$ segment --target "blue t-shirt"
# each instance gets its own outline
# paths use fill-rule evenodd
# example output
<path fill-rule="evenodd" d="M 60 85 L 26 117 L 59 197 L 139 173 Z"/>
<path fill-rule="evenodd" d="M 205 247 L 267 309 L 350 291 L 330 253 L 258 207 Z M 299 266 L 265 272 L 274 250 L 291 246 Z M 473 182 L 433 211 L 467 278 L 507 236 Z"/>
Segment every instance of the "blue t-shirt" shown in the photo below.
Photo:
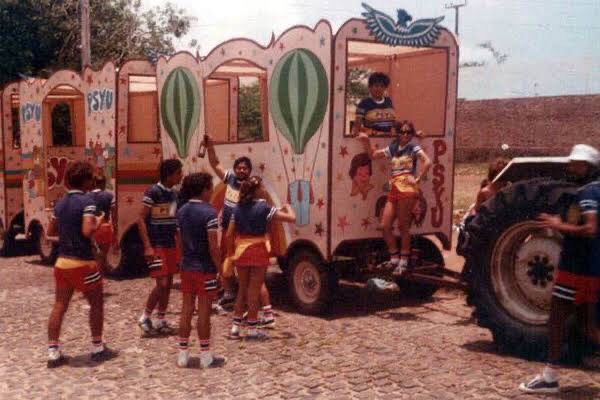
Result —
<path fill-rule="evenodd" d="M 395 113 L 391 99 L 388 97 L 384 97 L 382 101 L 378 103 L 373 98 L 370 97 L 362 99 L 357 106 L 356 113 L 356 118 L 362 120 L 363 127 L 385 133 L 391 132 L 395 118 Z"/>
<path fill-rule="evenodd" d="M 170 248 L 175 247 L 175 238 L 177 226 L 176 224 L 177 194 L 173 189 L 166 188 L 161 182 L 153 185 L 146 190 L 144 194 L 143 201 L 144 206 L 149 207 L 151 211 L 146 219 L 146 225 L 152 248 Z"/>
<path fill-rule="evenodd" d="M 96 206 L 93 200 L 81 191 L 75 190 L 71 190 L 62 198 L 56 204 L 54 210 L 54 218 L 56 218 L 58 223 L 58 234 L 59 238 L 58 247 L 58 253 L 59 257 L 83 260 L 94 260 L 91 238 L 84 237 L 81 231 L 83 218 L 85 216 L 90 216 L 94 217 L 96 213 Z"/>
<path fill-rule="evenodd" d="M 265 200 L 259 199 L 243 205 L 238 204 L 233 211 L 233 221 L 235 221 L 236 232 L 240 235 L 257 236 L 263 235 L 267 233 L 268 223 L 271 219 L 278 209 L 269 205 Z"/>
<path fill-rule="evenodd" d="M 225 231 L 228 228 L 231 218 L 234 207 L 238 204 L 239 198 L 239 194 L 241 185 L 241 181 L 236 177 L 233 170 L 227 170 L 224 177 L 224 182 L 226 185 L 226 190 L 224 200 L 224 204 L 222 216 L 222 226 Z"/>
<path fill-rule="evenodd" d="M 183 258 L 181 266 L 181 270 L 186 271 L 194 271 L 208 273 L 216 273 L 217 269 L 212 260 L 208 238 L 208 233 L 211 231 L 217 232 L 218 228 L 218 218 L 216 210 L 208 203 L 193 199 L 187 202 L 177 213 L 177 223 L 181 233 L 183 252 Z"/>
<path fill-rule="evenodd" d="M 410 142 L 406 145 L 404 147 L 400 146 L 397 140 L 394 140 L 389 146 L 384 149 L 385 157 L 391 160 L 391 173 L 392 177 L 408 173 L 413 175 L 416 173 L 417 163 L 417 154 L 423 149 L 419 146 Z"/>
<path fill-rule="evenodd" d="M 560 266 L 561 270 L 581 275 L 600 277 L 600 221 L 598 221 L 597 232 L 595 238 L 587 238 L 565 234 L 562 248 Z M 578 193 L 576 206 L 571 208 L 567 216 L 567 222 L 574 224 L 583 223 L 585 218 L 585 214 L 598 214 L 600 199 L 600 181 L 596 181 L 586 185 L 580 189 Z"/>
<path fill-rule="evenodd" d="M 103 212 L 106 218 L 110 218 L 110 212 L 111 208 L 115 202 L 114 203 L 114 198 L 113 194 L 107 191 L 103 191 L 99 189 L 97 189 L 88 193 L 88 196 L 95 202 L 98 215 Z"/>

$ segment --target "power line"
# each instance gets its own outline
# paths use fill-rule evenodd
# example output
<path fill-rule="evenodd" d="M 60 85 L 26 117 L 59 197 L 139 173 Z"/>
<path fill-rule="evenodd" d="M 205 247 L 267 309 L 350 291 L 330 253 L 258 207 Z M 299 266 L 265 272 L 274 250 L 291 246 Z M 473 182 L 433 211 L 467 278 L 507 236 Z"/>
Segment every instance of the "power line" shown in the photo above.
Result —
<path fill-rule="evenodd" d="M 455 33 L 458 37 L 459 33 L 459 9 L 466 6 L 467 4 L 467 0 L 464 0 L 464 3 L 450 3 L 445 5 L 446 10 L 447 9 L 454 8 L 455 12 Z"/>

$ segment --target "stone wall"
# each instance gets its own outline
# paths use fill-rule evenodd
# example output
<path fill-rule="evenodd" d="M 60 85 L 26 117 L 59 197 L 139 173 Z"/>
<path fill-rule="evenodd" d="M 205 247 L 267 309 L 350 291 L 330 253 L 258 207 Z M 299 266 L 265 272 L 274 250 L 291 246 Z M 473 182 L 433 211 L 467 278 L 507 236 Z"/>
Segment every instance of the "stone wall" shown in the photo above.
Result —
<path fill-rule="evenodd" d="M 566 155 L 574 143 L 587 143 L 600 149 L 600 95 L 588 95 L 584 96 L 565 96 L 484 100 L 476 101 L 458 101 L 456 149 L 457 161 L 486 161 L 493 157 L 500 156 L 510 157 L 532 155 Z M 508 145 L 508 150 L 502 150 L 502 144 Z"/>

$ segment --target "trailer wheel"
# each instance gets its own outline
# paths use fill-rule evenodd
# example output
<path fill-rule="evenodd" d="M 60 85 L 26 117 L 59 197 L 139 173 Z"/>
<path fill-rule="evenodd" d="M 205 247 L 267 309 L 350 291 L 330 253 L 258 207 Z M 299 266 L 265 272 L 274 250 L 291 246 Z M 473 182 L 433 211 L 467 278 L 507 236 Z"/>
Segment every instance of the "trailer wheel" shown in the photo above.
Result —
<path fill-rule="evenodd" d="M 536 358 L 542 357 L 546 351 L 547 335 L 547 322 L 554 276 L 557 270 L 561 246 L 561 238 L 555 231 L 539 228 L 533 221 L 541 212 L 565 216 L 575 199 L 576 187 L 564 182 L 535 180 L 515 183 L 482 205 L 476 217 L 466 227 L 472 239 L 466 251 L 467 265 L 471 266 L 468 276 L 469 284 L 469 301 L 475 308 L 474 314 L 480 326 L 490 329 L 497 345 L 503 350 Z"/>
<path fill-rule="evenodd" d="M 58 248 L 56 244 L 48 240 L 44 230 L 42 226 L 38 223 L 35 223 L 31 229 L 31 235 L 33 244 L 37 253 L 39 254 L 42 264 L 47 265 L 53 265 L 58 257 Z"/>
<path fill-rule="evenodd" d="M 5 230 L 5 228 L 2 220 L 0 220 L 0 255 L 2 256 L 6 256 L 8 252 L 8 237 L 9 231 Z"/>
<path fill-rule="evenodd" d="M 421 300 L 426 300 L 432 297 L 434 293 L 438 290 L 439 286 L 430 284 L 398 279 L 396 282 L 400 290 L 400 296 Z M 422 253 L 422 260 L 427 263 L 434 263 L 443 267 L 444 263 L 444 259 L 442 254 L 436 245 L 430 239 L 420 236 L 414 236 L 412 240 L 412 247 L 419 249 Z M 430 274 L 437 276 L 443 276 L 443 274 L 434 271 Z"/>
<path fill-rule="evenodd" d="M 334 271 L 328 268 L 314 252 L 307 249 L 300 249 L 292 254 L 287 263 L 288 266 L 287 271 L 289 291 L 293 301 L 301 313 L 310 314 L 319 314 L 325 311 L 330 302 L 338 280 Z"/>

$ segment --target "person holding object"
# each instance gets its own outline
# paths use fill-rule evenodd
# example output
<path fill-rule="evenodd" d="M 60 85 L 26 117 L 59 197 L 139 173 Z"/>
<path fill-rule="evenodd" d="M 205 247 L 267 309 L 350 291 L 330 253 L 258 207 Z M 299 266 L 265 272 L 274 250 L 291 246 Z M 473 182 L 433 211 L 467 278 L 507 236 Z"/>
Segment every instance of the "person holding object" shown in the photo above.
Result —
<path fill-rule="evenodd" d="M 267 233 L 269 223 L 273 220 L 288 222 L 295 222 L 296 215 L 292 207 L 287 203 L 281 210 L 271 206 L 264 200 L 264 189 L 261 177 L 253 176 L 243 182 L 241 186 L 239 202 L 233 211 L 232 219 L 229 225 L 226 236 L 226 244 L 227 254 L 233 261 L 238 273 L 239 281 L 239 288 L 234 311 L 231 337 L 239 337 L 244 311 L 248 311 L 247 322 L 248 326 L 247 339 L 262 339 L 267 336 L 257 330 L 259 324 L 258 315 L 261 289 L 264 285 L 266 270 L 270 263 L 270 245 Z"/>
<path fill-rule="evenodd" d="M 188 343 L 191 330 L 191 322 L 197 301 L 197 331 L 201 349 L 200 360 L 201 367 L 218 366 L 225 362 L 224 358 L 210 352 L 211 325 L 210 320 L 212 302 L 216 299 L 217 291 L 217 271 L 221 269 L 221 254 L 218 237 L 218 220 L 217 211 L 209 204 L 213 189 L 212 176 L 206 173 L 193 173 L 184 178 L 181 193 L 186 202 L 177 212 L 177 223 L 181 238 L 182 251 L 181 276 L 181 288 L 183 295 L 182 309 L 179 326 L 179 352 L 177 363 L 178 367 L 187 367 L 189 359 Z"/>
<path fill-rule="evenodd" d="M 393 126 L 396 138 L 391 144 L 383 149 L 374 149 L 370 143 L 369 136 L 364 133 L 359 134 L 359 138 L 363 143 L 365 150 L 371 159 L 386 158 L 391 161 L 391 178 L 389 182 L 391 189 L 382 213 L 383 235 L 391 257 L 390 264 L 394 269 L 392 273 L 396 276 L 402 275 L 409 265 L 411 243 L 410 228 L 412 212 L 419 195 L 418 184 L 427 174 L 431 166 L 431 160 L 420 146 L 412 143 L 415 133 L 415 129 L 411 121 L 403 121 L 395 122 Z M 401 248 L 398 252 L 396 238 L 393 231 L 393 222 L 397 220 L 401 238 Z M 417 176 L 417 166 L 419 160 L 423 165 L 419 174 Z"/>
<path fill-rule="evenodd" d="M 177 159 L 168 159 L 161 162 L 159 166 L 160 181 L 147 189 L 143 198 L 143 206 L 138 223 L 138 228 L 144 247 L 144 256 L 147 262 L 151 277 L 155 279 L 156 284 L 147 299 L 145 308 L 138 321 L 138 325 L 146 333 L 150 333 L 154 328 L 159 332 L 166 333 L 171 330 L 165 318 L 174 275 L 178 272 L 179 253 L 176 245 L 177 239 L 176 219 L 177 195 L 173 187 L 181 182 L 183 174 L 181 161 Z M 154 327 L 151 318 L 154 309 L 158 304 L 158 325 Z"/>
<path fill-rule="evenodd" d="M 559 381 L 558 370 L 561 357 L 561 349 L 568 319 L 571 315 L 575 315 L 582 330 L 591 341 L 597 340 L 594 328 L 595 306 L 600 288 L 600 229 L 598 215 L 600 200 L 600 181 L 598 181 L 598 173 L 600 165 L 600 152 L 591 146 L 580 144 L 574 146 L 569 156 L 568 171 L 575 182 L 585 185 L 578 190 L 576 205 L 570 208 L 565 221 L 558 215 L 541 214 L 538 218 L 540 228 L 549 228 L 560 232 L 564 237 L 557 276 L 555 280 L 550 307 L 550 316 L 548 322 L 548 343 L 547 364 L 541 373 L 529 381 L 520 384 L 520 390 L 529 393 L 557 393 L 559 389 Z"/>

